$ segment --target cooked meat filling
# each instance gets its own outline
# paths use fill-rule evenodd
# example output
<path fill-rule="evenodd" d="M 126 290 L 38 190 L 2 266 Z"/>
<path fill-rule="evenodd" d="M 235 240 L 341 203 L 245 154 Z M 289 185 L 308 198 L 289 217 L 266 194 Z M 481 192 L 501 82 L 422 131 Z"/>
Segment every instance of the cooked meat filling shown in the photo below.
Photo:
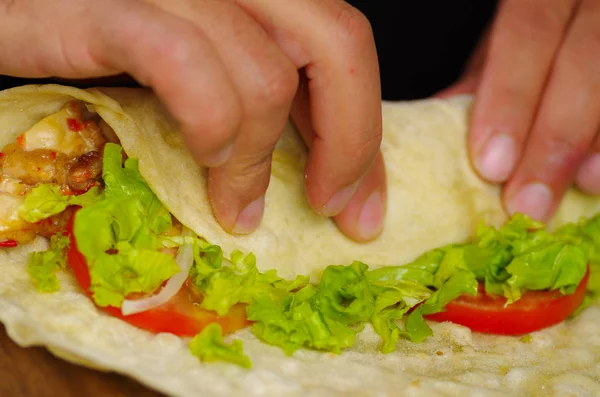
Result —
<path fill-rule="evenodd" d="M 72 209 L 68 208 L 64 212 L 34 224 L 29 223 L 19 217 L 18 212 L 28 191 L 40 184 L 56 184 L 64 195 L 81 194 L 93 187 L 101 185 L 102 165 L 102 152 L 107 139 L 103 132 L 111 129 L 105 123 L 100 127 L 98 122 L 77 103 L 73 101 L 68 103 L 59 111 L 42 119 L 27 131 L 17 137 L 16 141 L 5 146 L 0 154 L 0 241 L 13 240 L 20 243 L 32 240 L 37 234 L 49 236 L 63 229 L 71 215 Z M 114 131 L 108 138 L 114 141 Z"/>

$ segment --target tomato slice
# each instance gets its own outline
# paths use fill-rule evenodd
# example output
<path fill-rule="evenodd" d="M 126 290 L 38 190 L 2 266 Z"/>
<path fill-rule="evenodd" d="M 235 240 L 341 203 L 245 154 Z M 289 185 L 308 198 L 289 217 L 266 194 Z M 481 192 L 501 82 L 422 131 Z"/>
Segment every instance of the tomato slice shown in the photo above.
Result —
<path fill-rule="evenodd" d="M 8 239 L 9 240 L 0 241 L 0 248 L 13 248 L 18 246 L 18 242 L 14 240 Z"/>
<path fill-rule="evenodd" d="M 144 312 L 130 315 L 123 315 L 120 308 L 114 307 L 105 307 L 100 309 L 135 326 L 155 333 L 166 332 L 181 336 L 195 336 L 211 323 L 218 323 L 226 334 L 244 328 L 252 323 L 246 318 L 245 306 L 241 305 L 234 306 L 226 315 L 220 316 L 215 312 L 207 310 L 201 308 L 190 299 L 188 288 L 186 285 L 166 304 Z M 78 283 L 85 292 L 91 297 L 90 285 L 91 285 L 89 271 L 85 257 L 78 249 L 73 232 L 73 224 L 76 210 L 68 224 L 65 234 L 71 240 L 67 254 L 67 261 Z"/>
<path fill-rule="evenodd" d="M 521 335 L 536 331 L 560 323 L 570 316 L 580 305 L 585 298 L 589 274 L 589 268 L 574 293 L 569 295 L 564 295 L 557 291 L 529 291 L 522 295 L 521 299 L 505 307 L 506 297 L 486 295 L 483 284 L 479 285 L 478 294 L 474 296 L 465 294 L 446 305 L 446 311 L 425 316 L 427 319 L 440 322 L 447 321 L 466 326 L 476 332 L 504 335 Z"/>

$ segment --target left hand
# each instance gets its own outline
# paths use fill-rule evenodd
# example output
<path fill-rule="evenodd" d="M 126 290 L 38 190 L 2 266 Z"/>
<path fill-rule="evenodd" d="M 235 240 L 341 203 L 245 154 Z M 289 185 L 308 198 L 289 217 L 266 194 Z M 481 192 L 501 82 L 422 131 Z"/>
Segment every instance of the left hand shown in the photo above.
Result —
<path fill-rule="evenodd" d="M 460 80 L 455 84 L 437 95 L 444 97 L 461 93 L 476 92 L 468 141 L 471 160 L 478 173 L 487 181 L 499 183 L 504 182 L 503 201 L 509 213 L 523 212 L 538 220 L 548 220 L 555 211 L 566 190 L 574 183 L 585 193 L 600 195 L 600 60 L 600 0 L 503 0 L 488 33 L 484 37 Z"/>

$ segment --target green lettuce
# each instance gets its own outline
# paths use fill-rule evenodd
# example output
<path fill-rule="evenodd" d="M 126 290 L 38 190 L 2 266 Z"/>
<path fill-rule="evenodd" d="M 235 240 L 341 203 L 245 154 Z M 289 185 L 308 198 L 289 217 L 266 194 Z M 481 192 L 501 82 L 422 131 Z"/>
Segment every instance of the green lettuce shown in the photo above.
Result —
<path fill-rule="evenodd" d="M 506 224 L 499 228 L 480 226 L 474 243 L 464 245 L 466 267 L 473 272 L 478 279 L 484 281 L 486 292 L 505 296 L 509 303 L 517 301 L 525 290 L 559 290 L 563 293 L 572 293 L 584 276 L 588 259 L 584 250 L 580 245 L 581 240 L 579 227 L 567 234 L 566 229 L 560 232 L 551 233 L 544 229 L 544 225 L 522 214 L 515 214 Z"/>
<path fill-rule="evenodd" d="M 556 234 L 571 238 L 579 243 L 579 247 L 585 252 L 588 262 L 590 274 L 585 299 L 583 303 L 573 315 L 575 316 L 592 302 L 600 297 L 600 215 L 596 215 L 590 219 L 582 219 L 580 222 L 566 225 L 557 230 Z"/>
<path fill-rule="evenodd" d="M 56 234 L 50 238 L 50 246 L 49 250 L 41 252 L 34 252 L 30 254 L 29 261 L 27 267 L 27 271 L 36 289 L 40 292 L 49 293 L 58 291 L 60 287 L 56 274 L 59 269 L 66 267 L 66 250 L 69 244 L 69 238 L 61 234 Z"/>
<path fill-rule="evenodd" d="M 346 266 L 329 266 L 324 270 L 319 284 L 309 284 L 303 279 L 288 281 L 278 278 L 273 272 L 261 273 L 257 270 L 254 256 L 234 253 L 228 267 L 220 249 L 207 243 L 197 249 L 195 265 L 191 273 L 192 279 L 205 296 L 201 306 L 225 314 L 234 303 L 247 303 L 247 318 L 254 322 L 253 333 L 265 342 L 282 348 L 287 355 L 301 348 L 307 348 L 338 353 L 344 349 L 353 345 L 357 334 L 369 322 L 382 339 L 381 350 L 385 353 L 393 352 L 400 337 L 419 343 L 433 334 L 425 319 L 427 315 L 443 311 L 447 304 L 464 294 L 477 295 L 479 282 L 483 282 L 487 292 L 505 296 L 509 304 L 519 299 L 524 292 L 530 290 L 558 290 L 564 294 L 572 293 L 585 274 L 587 264 L 596 253 L 595 249 L 600 241 L 600 221 L 591 220 L 570 229 L 562 229 L 554 233 L 548 232 L 543 225 L 521 214 L 517 214 L 499 229 L 480 225 L 473 241 L 463 244 L 453 244 L 426 252 L 411 263 L 400 266 L 389 266 L 369 271 L 366 264 L 359 262 Z"/>
<path fill-rule="evenodd" d="M 303 347 L 339 353 L 343 349 L 353 345 L 356 335 L 363 323 L 369 321 L 375 309 L 375 300 L 366 277 L 366 264 L 355 262 L 348 266 L 331 266 L 325 269 L 319 286 L 307 285 L 293 292 L 288 286 L 287 296 L 260 296 L 247 307 L 248 319 L 256 322 L 253 326 L 254 334 L 267 343 L 281 347 L 287 354 L 291 354 L 298 349 Z"/>
<path fill-rule="evenodd" d="M 162 245 L 158 235 L 172 226 L 170 213 L 160 202 L 139 173 L 137 160 L 127 159 L 122 166 L 121 146 L 107 142 L 104 149 L 103 166 L 103 178 L 105 185 L 104 200 L 88 206 L 78 211 L 74 224 L 74 233 L 78 243 L 78 249 L 85 256 L 89 268 L 93 298 L 97 305 L 120 307 L 126 296 L 132 293 L 152 293 L 163 283 L 179 271 L 177 264 L 173 258 L 157 251 Z"/>
<path fill-rule="evenodd" d="M 530 290 L 557 290 L 564 294 L 572 294 L 583 277 L 589 263 L 591 270 L 588 295 L 583 307 L 600 294 L 600 216 L 563 227 L 551 234 L 544 225 L 518 213 L 499 229 L 481 224 L 471 242 L 444 246 L 425 253 L 410 263 L 371 270 L 362 262 L 326 267 L 318 284 L 313 284 L 303 275 L 290 280 L 278 276 L 275 270 L 259 272 L 254 255 L 236 251 L 226 258 L 220 247 L 195 236 L 168 237 L 160 235 L 172 226 L 171 217 L 139 173 L 137 160 L 127 159 L 123 164 L 121 147 L 110 143 L 105 146 L 103 162 L 104 194 L 94 190 L 80 196 L 61 196 L 57 188 L 41 184 L 27 196 L 22 212 L 28 219 L 43 219 L 73 204 L 81 205 L 73 227 L 78 246 L 88 263 L 94 301 L 100 306 L 120 306 L 127 295 L 134 293 L 151 293 L 180 270 L 173 257 L 161 253 L 159 249 L 191 244 L 194 260 L 188 278 L 202 294 L 201 307 L 224 316 L 235 304 L 245 304 L 248 319 L 254 322 L 252 332 L 262 341 L 280 347 L 287 355 L 304 348 L 338 353 L 354 344 L 357 335 L 369 322 L 381 338 L 381 352 L 392 352 L 401 338 L 420 343 L 433 333 L 425 319 L 427 315 L 443 311 L 448 303 L 464 294 L 477 295 L 479 282 L 483 284 L 487 293 L 505 296 L 509 305 Z M 190 350 L 204 361 L 224 360 L 249 368 L 251 361 L 243 354 L 241 342 L 225 345 L 221 328 L 216 324 L 208 327 L 190 342 Z M 38 289 L 51 292 L 58 288 L 57 270 L 64 266 L 64 250 L 68 242 L 56 236 L 49 251 L 32 255 L 28 270 Z"/>
<path fill-rule="evenodd" d="M 241 340 L 234 340 L 229 346 L 224 342 L 220 325 L 214 323 L 209 325 L 200 333 L 193 338 L 189 344 L 189 348 L 192 353 L 203 361 L 209 362 L 220 361 L 224 361 L 239 365 L 244 368 L 250 369 L 252 366 L 250 359 L 243 352 L 243 344 Z"/>
<path fill-rule="evenodd" d="M 92 297 L 98 306 L 120 306 L 127 295 L 152 293 L 180 270 L 172 256 L 161 253 L 160 249 L 192 245 L 194 261 L 189 273 L 189 281 L 203 294 L 198 306 L 224 316 L 234 305 L 245 304 L 248 319 L 253 322 L 252 331 L 261 341 L 280 347 L 287 355 L 303 348 L 338 353 L 354 344 L 358 333 L 369 323 L 381 338 L 381 352 L 388 353 L 395 350 L 400 338 L 419 343 L 433 334 L 426 321 L 427 315 L 441 312 L 448 303 L 464 294 L 476 295 L 481 282 L 488 294 L 503 295 L 511 305 L 529 290 L 556 290 L 563 294 L 573 294 L 589 266 L 591 272 L 587 296 L 582 308 L 600 296 L 600 215 L 549 232 L 544 224 L 517 213 L 499 229 L 481 224 L 471 242 L 452 244 L 426 252 L 408 264 L 369 270 L 368 265 L 357 261 L 347 265 L 337 265 L 324 268 L 319 284 L 310 283 L 308 277 L 298 276 L 294 279 L 284 279 L 274 270 L 259 272 L 254 255 L 236 251 L 226 258 L 221 248 L 195 236 L 168 237 L 161 235 L 172 227 L 172 217 L 139 173 L 137 159 L 123 159 L 122 147 L 108 142 L 104 147 L 103 170 L 104 191 L 96 187 L 79 196 L 63 196 L 58 186 L 46 184 L 37 186 L 28 193 L 19 211 L 21 217 L 30 222 L 37 222 L 59 213 L 72 204 L 80 206 L 73 230 L 80 251 L 85 257 L 89 268 Z M 55 273 L 65 266 L 65 253 L 70 241 L 60 233 L 52 237 L 50 250 L 31 254 L 27 270 L 37 289 L 43 292 L 56 291 L 60 286 Z M 250 359 L 243 354 L 242 341 L 235 340 L 230 346 L 223 341 L 222 330 L 218 324 L 212 324 L 191 340 L 189 347 L 192 353 L 205 361 L 223 360 L 250 369 Z"/>
<path fill-rule="evenodd" d="M 68 206 L 75 205 L 84 207 L 103 200 L 103 194 L 97 185 L 81 195 L 62 195 L 58 185 L 48 184 L 42 184 L 35 187 L 28 192 L 23 203 L 19 209 L 19 216 L 28 222 L 35 223 L 64 211 Z"/>
<path fill-rule="evenodd" d="M 473 273 L 465 269 L 463 251 L 460 247 L 450 246 L 433 250 L 425 253 L 411 263 L 404 266 L 396 266 L 380 268 L 369 272 L 369 276 L 372 286 L 376 286 L 381 289 L 377 294 L 377 300 L 385 303 L 378 304 L 377 311 L 371 321 L 375 330 L 382 338 L 382 352 L 388 353 L 394 350 L 397 342 L 401 337 L 419 343 L 433 334 L 423 316 L 441 311 L 446 304 L 464 293 L 476 294 L 477 290 L 477 282 Z M 400 328 L 399 321 L 404 321 L 404 328 Z M 411 313 L 406 315 L 412 309 Z"/>
<path fill-rule="evenodd" d="M 280 347 L 288 355 L 301 348 L 309 348 L 338 353 L 343 349 L 354 345 L 357 330 L 348 325 L 326 316 L 315 305 L 314 299 L 318 292 L 316 286 L 308 285 L 298 291 L 283 298 L 273 299 L 266 297 L 259 297 L 246 308 L 249 320 L 255 321 L 252 330 L 257 337 L 267 343 Z"/>
<path fill-rule="evenodd" d="M 251 303 L 258 297 L 279 297 L 287 295 L 290 291 L 300 288 L 308 283 L 308 277 L 299 276 L 294 280 L 285 280 L 277 276 L 277 272 L 273 270 L 263 273 L 259 272 L 256 266 L 256 257 L 252 254 L 244 255 L 238 251 L 234 251 L 230 258 L 228 266 L 222 266 L 223 256 L 220 247 L 208 244 L 200 239 L 194 246 L 194 264 L 190 272 L 190 278 L 205 296 L 201 303 L 201 307 L 215 311 L 220 315 L 226 314 L 233 305 L 240 303 Z"/>

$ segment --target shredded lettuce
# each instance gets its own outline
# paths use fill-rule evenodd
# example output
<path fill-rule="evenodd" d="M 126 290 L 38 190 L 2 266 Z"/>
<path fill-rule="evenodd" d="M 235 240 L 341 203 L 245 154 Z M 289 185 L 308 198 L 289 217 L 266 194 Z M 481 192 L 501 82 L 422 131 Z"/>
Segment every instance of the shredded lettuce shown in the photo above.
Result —
<path fill-rule="evenodd" d="M 294 292 L 289 290 L 287 296 L 276 298 L 261 295 L 247 307 L 248 319 L 256 322 L 253 326 L 253 331 L 256 336 L 267 343 L 281 347 L 287 354 L 291 354 L 298 349 L 303 347 L 339 353 L 342 349 L 352 346 L 359 328 L 354 326 L 368 321 L 374 311 L 375 303 L 365 276 L 366 266 L 358 261 L 348 266 L 331 266 L 325 269 L 320 286 L 306 285 Z"/>
<path fill-rule="evenodd" d="M 19 209 L 19 216 L 28 222 L 34 223 L 62 212 L 70 205 L 76 205 L 84 207 L 103 200 L 103 194 L 96 185 L 86 192 L 80 195 L 62 195 L 58 185 L 46 184 L 42 184 L 35 187 L 28 192 L 23 203 Z"/>
<path fill-rule="evenodd" d="M 252 254 L 244 255 L 238 251 L 233 252 L 228 262 L 229 266 L 223 266 L 223 255 L 220 247 L 209 244 L 198 238 L 194 245 L 194 253 L 195 261 L 190 273 L 190 278 L 199 289 L 203 292 L 204 298 L 201 303 L 201 307 L 215 311 L 220 315 L 226 314 L 233 305 L 240 303 L 251 303 L 259 296 L 280 297 L 308 283 L 308 277 L 299 276 L 294 280 L 285 280 L 277 276 L 276 270 L 272 270 L 261 274 L 256 267 L 256 257 Z"/>
<path fill-rule="evenodd" d="M 510 304 L 519 299 L 524 290 L 559 290 L 563 293 L 573 293 L 585 273 L 588 260 L 586 253 L 581 246 L 581 232 L 579 228 L 573 229 L 571 233 L 562 232 L 550 233 L 544 229 L 544 225 L 521 214 L 517 214 L 498 230 L 492 227 L 480 226 L 476 240 L 471 244 L 464 244 L 466 267 L 474 273 L 478 279 L 483 279 L 487 292 L 505 296 Z"/>
<path fill-rule="evenodd" d="M 600 297 L 600 214 L 588 219 L 583 219 L 577 223 L 565 225 L 555 232 L 557 235 L 561 235 L 566 238 L 570 238 L 579 243 L 579 247 L 584 251 L 588 261 L 590 271 L 590 275 L 585 299 L 583 303 L 573 315 L 575 316 L 594 301 Z"/>
<path fill-rule="evenodd" d="M 220 361 L 224 361 L 239 365 L 244 368 L 250 369 L 252 366 L 250 359 L 243 352 L 243 344 L 241 340 L 235 340 L 229 345 L 224 342 L 220 325 L 214 323 L 209 325 L 200 333 L 193 338 L 189 344 L 189 348 L 192 353 L 203 361 L 209 362 Z"/>
<path fill-rule="evenodd" d="M 306 278 L 289 281 L 257 271 L 254 255 L 234 254 L 228 267 L 220 249 L 207 243 L 197 249 L 195 265 L 191 273 L 194 282 L 204 295 L 203 307 L 225 314 L 234 303 L 247 303 L 247 318 L 254 322 L 253 333 L 264 342 L 278 346 L 290 355 L 301 347 L 338 353 L 353 345 L 357 334 L 369 322 L 382 339 L 381 350 L 385 353 L 393 352 L 400 337 L 419 343 L 433 334 L 424 316 L 442 311 L 449 302 L 464 294 L 476 295 L 479 281 L 483 282 L 488 293 L 506 296 L 508 304 L 518 300 L 526 290 L 558 290 L 564 294 L 572 294 L 586 272 L 587 264 L 599 263 L 600 253 L 596 248 L 600 242 L 600 220 L 594 219 L 551 233 L 540 223 L 518 213 L 513 218 L 500 228 L 480 226 L 473 241 L 463 244 L 453 244 L 426 252 L 410 264 L 369 270 L 366 264 L 359 262 L 346 266 L 329 266 L 324 270 L 319 284 L 308 284 Z M 595 278 L 600 292 L 600 271 Z"/>
<path fill-rule="evenodd" d="M 60 269 L 66 267 L 66 249 L 69 244 L 69 238 L 61 234 L 56 234 L 50 238 L 50 246 L 49 250 L 41 252 L 34 252 L 30 254 L 29 261 L 27 267 L 27 271 L 35 287 L 39 292 L 50 293 L 58 291 L 60 287 L 56 272 Z"/>
<path fill-rule="evenodd" d="M 74 225 L 74 232 L 79 250 L 86 258 L 90 272 L 91 288 L 94 300 L 99 307 L 110 306 L 120 307 L 125 297 L 132 293 L 152 293 L 165 281 L 179 271 L 177 264 L 171 256 L 160 253 L 158 249 L 162 247 L 158 235 L 172 226 L 170 213 L 160 202 L 139 173 L 137 160 L 127 159 L 123 166 L 121 146 L 107 142 L 104 149 L 103 166 L 103 178 L 105 185 L 104 200 L 79 210 Z"/>
<path fill-rule="evenodd" d="M 442 311 L 449 302 L 464 294 L 476 295 L 479 283 L 483 283 L 487 293 L 505 296 L 508 304 L 515 302 L 528 290 L 557 290 L 564 294 L 573 294 L 590 264 L 591 276 L 585 306 L 600 295 L 600 216 L 563 227 L 551 234 L 544 225 L 518 213 L 500 228 L 480 225 L 472 241 L 462 244 L 453 244 L 426 252 L 411 263 L 371 270 L 362 262 L 326 267 L 318 284 L 313 284 L 303 275 L 290 280 L 279 277 L 275 270 L 259 272 L 254 255 L 235 251 L 227 258 L 220 247 L 197 237 L 187 236 L 167 237 L 160 234 L 172 227 L 171 216 L 139 174 L 137 160 L 127 159 L 123 164 L 121 146 L 110 143 L 105 146 L 103 162 L 104 194 L 94 189 L 81 196 L 61 196 L 57 187 L 42 184 L 30 192 L 21 211 L 26 220 L 36 221 L 60 212 L 70 204 L 83 205 L 76 218 L 74 228 L 79 251 L 85 256 L 89 266 L 93 299 L 100 306 L 120 307 L 124 298 L 131 293 L 151 293 L 180 270 L 173 257 L 158 252 L 160 248 L 192 244 L 194 261 L 188 278 L 202 294 L 201 307 L 223 316 L 236 304 L 245 304 L 248 319 L 254 322 L 252 332 L 262 341 L 280 347 L 287 355 L 304 348 L 338 353 L 354 344 L 357 334 L 369 323 L 380 336 L 382 353 L 392 352 L 401 338 L 420 343 L 432 334 L 424 316 Z M 213 323 L 189 343 L 192 353 L 206 361 L 224 360 L 249 368 L 250 360 L 243 354 L 241 340 L 229 345 L 224 343 L 220 326 Z M 64 266 L 65 238 L 55 237 L 50 251 L 32 254 L 28 271 L 39 290 L 49 292 L 58 289 L 56 270 Z"/>

